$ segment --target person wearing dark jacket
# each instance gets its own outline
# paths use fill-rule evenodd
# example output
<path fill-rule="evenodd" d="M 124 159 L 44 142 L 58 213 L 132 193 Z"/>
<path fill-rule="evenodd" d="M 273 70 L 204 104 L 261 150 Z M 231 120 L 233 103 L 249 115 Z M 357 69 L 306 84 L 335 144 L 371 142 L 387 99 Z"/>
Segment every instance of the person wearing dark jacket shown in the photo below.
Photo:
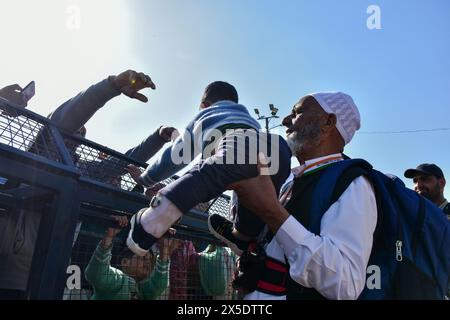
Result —
<path fill-rule="evenodd" d="M 450 204 L 444 196 L 444 190 L 446 182 L 443 172 L 437 165 L 429 163 L 424 163 L 419 165 L 414 169 L 405 170 L 404 177 L 413 179 L 414 185 L 414 190 L 419 194 L 423 196 L 432 202 L 441 209 L 447 216 L 450 220 Z"/>

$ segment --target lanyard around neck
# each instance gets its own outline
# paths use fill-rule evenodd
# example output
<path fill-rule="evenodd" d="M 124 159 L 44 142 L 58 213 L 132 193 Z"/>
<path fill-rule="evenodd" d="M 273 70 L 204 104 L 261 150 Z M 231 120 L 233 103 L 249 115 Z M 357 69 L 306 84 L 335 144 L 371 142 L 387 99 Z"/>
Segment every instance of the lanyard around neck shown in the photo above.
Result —
<path fill-rule="evenodd" d="M 294 180 L 299 178 L 302 176 L 311 174 L 325 168 L 332 163 L 337 162 L 343 160 L 343 158 L 340 154 L 339 156 L 330 157 L 317 161 L 311 163 L 302 168 L 299 172 L 295 174 L 295 177 L 283 191 L 280 195 L 279 200 L 283 206 L 290 200 L 292 192 L 292 188 L 294 183 Z"/>

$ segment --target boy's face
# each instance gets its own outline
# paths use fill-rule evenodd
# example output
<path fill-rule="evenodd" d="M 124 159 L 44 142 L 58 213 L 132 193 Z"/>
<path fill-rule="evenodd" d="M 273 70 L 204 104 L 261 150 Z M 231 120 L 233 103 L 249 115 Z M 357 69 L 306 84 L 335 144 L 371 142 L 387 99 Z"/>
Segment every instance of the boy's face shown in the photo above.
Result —
<path fill-rule="evenodd" d="M 138 281 L 144 280 L 144 279 L 148 278 L 153 270 L 154 266 L 154 261 L 153 256 L 149 253 L 142 257 L 134 255 L 129 259 L 126 258 L 122 259 L 122 270 L 129 276 L 134 278 Z"/>

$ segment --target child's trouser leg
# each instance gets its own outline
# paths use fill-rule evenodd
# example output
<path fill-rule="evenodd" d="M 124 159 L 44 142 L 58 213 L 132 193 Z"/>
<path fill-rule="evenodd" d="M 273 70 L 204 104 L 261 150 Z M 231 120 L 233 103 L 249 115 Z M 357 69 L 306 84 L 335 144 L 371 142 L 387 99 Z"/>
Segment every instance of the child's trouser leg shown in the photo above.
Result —
<path fill-rule="evenodd" d="M 153 244 L 157 242 L 167 231 L 183 214 L 166 198 L 159 195 L 153 198 L 149 208 L 143 208 L 131 218 L 130 222 L 131 226 L 126 242 L 129 249 L 139 256 L 144 256 L 149 251 Z"/>
<path fill-rule="evenodd" d="M 150 207 L 145 210 L 141 217 L 141 223 L 144 230 L 156 238 L 162 237 L 172 225 L 180 219 L 182 215 L 182 212 L 164 196 L 159 196 L 152 199 L 152 203 Z"/>

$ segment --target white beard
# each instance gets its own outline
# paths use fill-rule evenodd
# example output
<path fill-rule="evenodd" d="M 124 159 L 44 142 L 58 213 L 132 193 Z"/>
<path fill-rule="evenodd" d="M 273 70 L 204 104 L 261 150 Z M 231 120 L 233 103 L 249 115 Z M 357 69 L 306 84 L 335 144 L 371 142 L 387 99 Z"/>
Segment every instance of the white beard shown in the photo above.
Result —
<path fill-rule="evenodd" d="M 286 140 L 291 151 L 293 155 L 299 155 L 306 147 L 308 148 L 317 146 L 320 142 L 319 138 L 320 136 L 320 125 L 310 123 L 301 128 L 301 130 L 290 133 L 287 137 Z"/>
<path fill-rule="evenodd" d="M 302 148 L 304 143 L 300 137 L 299 139 L 299 133 L 297 132 L 292 132 L 286 139 L 287 143 L 293 155 L 295 155 L 299 154 Z"/>

